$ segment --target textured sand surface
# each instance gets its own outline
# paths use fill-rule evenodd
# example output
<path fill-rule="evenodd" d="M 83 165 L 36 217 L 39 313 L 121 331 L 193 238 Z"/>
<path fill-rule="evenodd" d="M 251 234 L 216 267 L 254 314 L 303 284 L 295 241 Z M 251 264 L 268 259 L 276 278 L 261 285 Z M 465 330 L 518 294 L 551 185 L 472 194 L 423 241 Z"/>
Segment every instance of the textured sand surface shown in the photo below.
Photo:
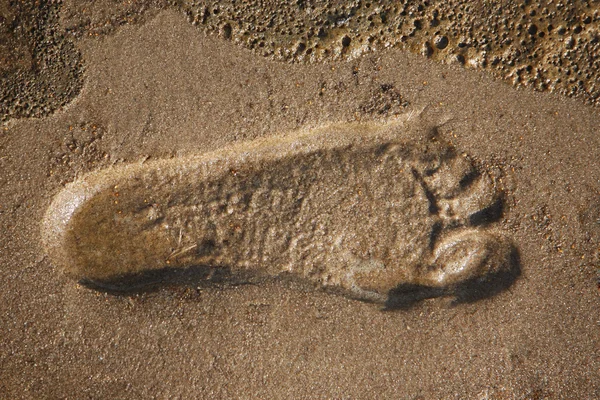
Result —
<path fill-rule="evenodd" d="M 502 216 L 503 200 L 488 174 L 477 172 L 470 161 L 440 139 L 435 128 L 427 128 L 420 117 L 410 113 L 389 124 L 346 123 L 243 142 L 214 152 L 107 168 L 85 175 L 69 185 L 55 197 L 42 223 L 42 241 L 51 262 L 78 280 L 91 281 L 134 281 L 137 276 L 196 267 L 211 275 L 224 268 L 233 275 L 252 273 L 271 276 L 292 275 L 324 288 L 338 288 L 357 298 L 389 304 L 388 294 L 409 286 L 413 294 L 417 287 L 455 291 L 459 285 L 490 284 L 496 274 L 511 282 L 518 271 L 518 251 L 507 239 L 484 228 Z"/>
<path fill-rule="evenodd" d="M 598 291 L 600 184 L 598 111 L 580 101 L 513 88 L 486 75 L 392 49 L 355 58 L 308 65 L 275 62 L 193 28 L 179 12 L 166 11 L 139 25 L 125 26 L 100 39 L 80 39 L 76 44 L 86 67 L 81 91 L 72 102 L 45 118 L 7 120 L 0 133 L 0 282 L 0 395 L 7 398 L 510 398 L 600 398 Z M 193 286 L 175 281 L 151 291 L 121 295 L 93 290 L 69 280 L 44 254 L 39 225 L 54 196 L 78 176 L 110 166 L 214 151 L 235 143 L 333 123 L 378 120 L 425 107 L 433 120 L 449 121 L 440 127 L 440 135 L 470 156 L 476 165 L 488 172 L 506 196 L 503 216 L 495 223 L 519 245 L 521 275 L 510 288 L 486 299 L 453 306 L 443 299 L 426 300 L 407 310 L 382 311 L 380 306 L 318 291 L 297 282 L 266 281 L 259 284 L 222 284 Z"/>

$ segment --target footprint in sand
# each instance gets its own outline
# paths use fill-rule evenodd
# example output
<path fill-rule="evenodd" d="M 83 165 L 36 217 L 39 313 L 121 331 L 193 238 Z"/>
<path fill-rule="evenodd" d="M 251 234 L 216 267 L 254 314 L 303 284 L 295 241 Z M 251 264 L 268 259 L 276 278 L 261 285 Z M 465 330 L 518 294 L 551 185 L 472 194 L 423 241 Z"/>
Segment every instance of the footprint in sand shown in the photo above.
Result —
<path fill-rule="evenodd" d="M 502 215 L 502 197 L 487 174 L 478 172 L 469 159 L 441 140 L 435 128 L 424 128 L 422 123 L 406 118 L 388 124 L 348 123 L 247 142 L 206 154 L 113 167 L 86 175 L 62 189 L 48 209 L 42 227 L 43 242 L 52 261 L 72 277 L 101 285 L 142 276 L 149 271 L 201 266 L 216 270 L 225 268 L 231 273 L 298 277 L 358 299 L 393 304 L 403 300 L 450 295 L 466 299 L 484 297 L 511 283 L 518 274 L 517 250 L 505 236 L 489 227 Z"/>

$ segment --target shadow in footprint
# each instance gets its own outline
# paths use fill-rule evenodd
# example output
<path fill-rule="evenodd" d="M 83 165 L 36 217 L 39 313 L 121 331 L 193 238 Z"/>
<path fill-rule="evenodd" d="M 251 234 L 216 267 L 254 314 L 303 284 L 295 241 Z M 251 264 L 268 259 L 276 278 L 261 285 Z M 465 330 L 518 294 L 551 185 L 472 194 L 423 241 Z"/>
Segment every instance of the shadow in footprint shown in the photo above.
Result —
<path fill-rule="evenodd" d="M 441 297 L 454 297 L 452 304 L 471 303 L 486 298 L 490 298 L 509 288 L 521 274 L 520 257 L 517 247 L 512 246 L 508 267 L 499 272 L 488 276 L 463 282 L 457 285 L 443 288 L 438 288 L 412 284 L 403 284 L 398 286 L 388 293 L 388 299 L 385 304 L 385 310 L 406 310 L 411 308 L 424 300 Z"/>
<path fill-rule="evenodd" d="M 143 272 L 139 274 L 123 276 L 118 279 L 108 281 L 80 280 L 81 284 L 89 288 L 111 294 L 124 296 L 154 292 L 171 287 L 217 287 L 256 284 L 268 278 L 259 276 L 250 272 L 234 271 L 227 267 L 199 266 L 178 269 L 168 268 Z M 441 297 L 454 297 L 453 304 L 469 303 L 494 296 L 510 287 L 520 275 L 520 257 L 517 249 L 513 246 L 510 259 L 510 266 L 499 273 L 488 276 L 484 279 L 475 279 L 455 286 L 444 288 L 437 288 L 412 284 L 403 284 L 390 291 L 385 306 L 385 310 L 408 310 L 424 300 Z M 280 279 L 284 282 L 291 280 L 297 281 L 293 278 L 284 276 Z M 332 289 L 327 291 L 341 295 L 344 291 Z"/>
<path fill-rule="evenodd" d="M 80 284 L 92 289 L 115 295 L 130 295 L 154 292 L 171 287 L 206 287 L 237 286 L 257 282 L 257 275 L 237 271 L 233 273 L 229 267 L 199 266 L 192 266 L 187 268 L 166 268 L 142 272 L 138 274 L 125 275 L 112 280 L 104 281 L 84 279 L 79 281 Z"/>

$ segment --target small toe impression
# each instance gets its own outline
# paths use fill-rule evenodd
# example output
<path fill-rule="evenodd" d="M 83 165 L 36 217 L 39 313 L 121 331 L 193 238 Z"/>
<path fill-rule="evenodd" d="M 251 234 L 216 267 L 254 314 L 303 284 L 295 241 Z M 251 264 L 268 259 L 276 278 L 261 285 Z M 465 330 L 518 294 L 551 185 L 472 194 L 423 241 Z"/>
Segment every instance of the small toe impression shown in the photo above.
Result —
<path fill-rule="evenodd" d="M 472 164 L 467 158 L 454 155 L 451 158 L 447 159 L 436 169 L 428 174 L 426 173 L 423 178 L 428 187 L 435 196 L 440 199 L 450 199 L 459 196 L 466 186 L 470 185 L 478 175 Z"/>
<path fill-rule="evenodd" d="M 434 174 L 424 177 L 424 181 L 436 200 L 439 211 L 448 221 L 452 225 L 482 225 L 499 219 L 502 215 L 503 203 L 501 194 L 496 188 L 489 174 L 478 172 L 467 157 L 457 156 L 446 161 Z"/>
<path fill-rule="evenodd" d="M 461 195 L 451 200 L 454 213 L 458 216 L 467 219 L 469 225 L 482 225 L 496 221 L 502 217 L 504 206 L 504 199 L 501 192 L 498 191 L 488 174 L 484 173 L 476 175 L 469 187 L 464 190 Z"/>
<path fill-rule="evenodd" d="M 502 217 L 502 213 L 504 204 L 501 193 L 497 190 L 489 175 L 473 171 L 467 173 L 453 191 L 449 188 L 441 193 L 438 201 L 440 210 L 447 219 L 461 221 L 461 225 L 483 225 L 497 220 Z"/>
<path fill-rule="evenodd" d="M 469 230 L 452 235 L 439 244 L 434 251 L 434 260 L 426 275 L 426 284 L 435 287 L 450 287 L 469 281 L 485 281 L 490 277 L 511 269 L 513 247 L 506 238 L 490 233 L 477 230 Z"/>

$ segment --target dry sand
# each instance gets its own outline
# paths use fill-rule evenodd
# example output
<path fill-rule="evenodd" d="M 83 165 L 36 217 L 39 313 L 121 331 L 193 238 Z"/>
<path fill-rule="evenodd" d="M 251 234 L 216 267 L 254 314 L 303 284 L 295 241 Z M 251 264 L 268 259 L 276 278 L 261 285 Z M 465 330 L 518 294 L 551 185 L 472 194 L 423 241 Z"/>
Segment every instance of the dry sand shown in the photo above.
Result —
<path fill-rule="evenodd" d="M 86 66 L 82 91 L 72 102 L 45 118 L 8 120 L 0 133 L 0 278 L 5 288 L 0 295 L 0 398 L 474 398 L 600 398 L 600 344 L 598 278 L 600 219 L 600 120 L 597 109 L 571 99 L 514 89 L 479 72 L 439 64 L 399 50 L 371 52 L 353 60 L 306 65 L 291 65 L 268 60 L 218 38 L 206 36 L 193 27 L 178 13 L 166 11 L 142 25 L 121 27 L 111 36 L 77 42 Z M 487 299 L 453 306 L 440 299 L 426 300 L 407 310 L 382 311 L 380 306 L 314 290 L 294 282 L 267 281 L 260 284 L 208 286 L 170 285 L 151 292 L 121 295 L 90 290 L 63 275 L 45 255 L 40 242 L 40 222 L 54 195 L 77 176 L 114 164 L 208 152 L 236 142 L 334 122 L 379 120 L 424 107 L 432 120 L 451 121 L 440 128 L 442 135 L 496 178 L 507 195 L 504 216 L 498 223 L 519 246 L 521 275 L 509 289 Z"/>

